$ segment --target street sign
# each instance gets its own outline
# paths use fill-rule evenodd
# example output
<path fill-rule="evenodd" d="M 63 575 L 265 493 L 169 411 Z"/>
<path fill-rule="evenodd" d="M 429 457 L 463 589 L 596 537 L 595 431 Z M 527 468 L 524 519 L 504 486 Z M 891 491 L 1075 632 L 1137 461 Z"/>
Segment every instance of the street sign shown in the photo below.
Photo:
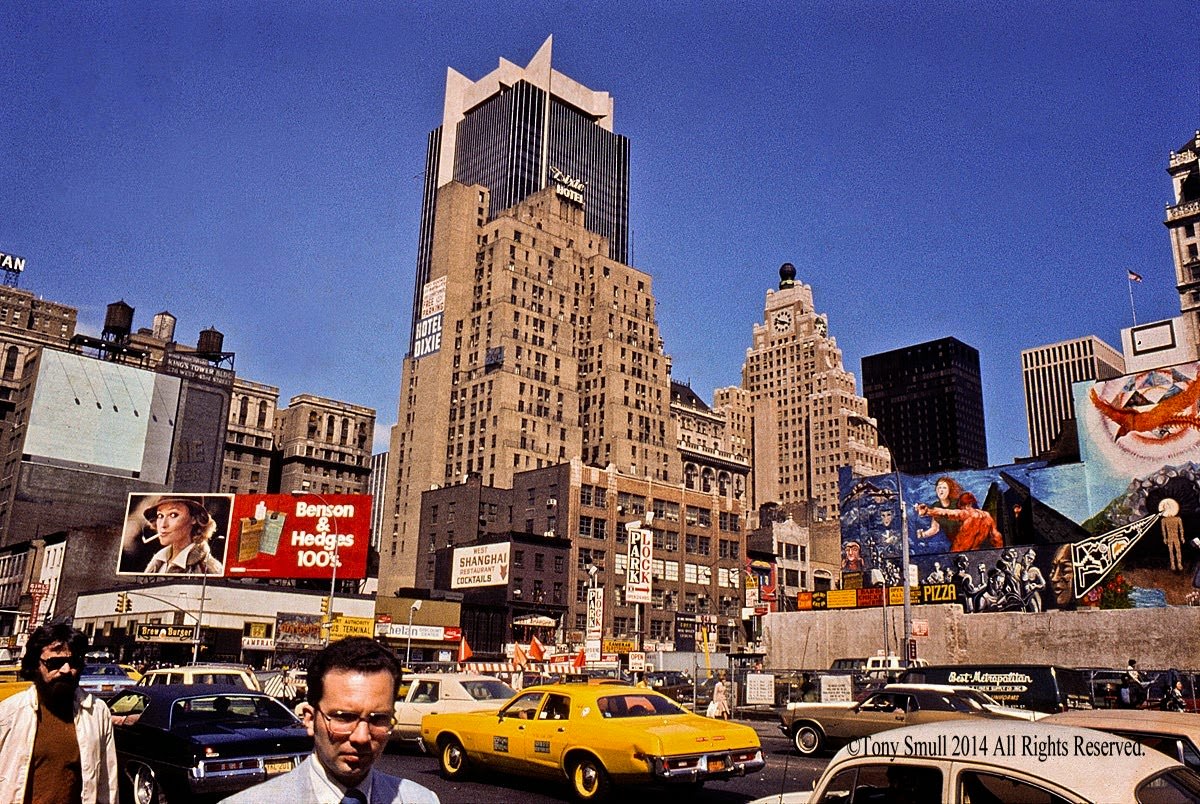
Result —
<path fill-rule="evenodd" d="M 628 668 L 630 672 L 644 672 L 646 668 L 646 652 L 634 651 L 628 654 L 629 667 Z"/>
<path fill-rule="evenodd" d="M 628 562 L 626 590 L 626 603 L 651 603 L 653 536 L 653 531 L 646 529 L 635 529 L 628 532 Z"/>
<path fill-rule="evenodd" d="M 586 623 L 586 641 L 596 641 L 598 645 L 603 632 L 603 589 L 594 587 L 588 589 Z"/>

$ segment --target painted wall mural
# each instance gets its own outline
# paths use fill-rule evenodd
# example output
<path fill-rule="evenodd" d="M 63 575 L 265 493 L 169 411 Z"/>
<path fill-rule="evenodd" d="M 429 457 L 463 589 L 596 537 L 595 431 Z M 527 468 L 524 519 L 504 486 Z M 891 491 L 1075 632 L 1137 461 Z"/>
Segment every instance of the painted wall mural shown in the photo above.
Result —
<path fill-rule="evenodd" d="M 1200 601 L 1200 373 L 1200 363 L 1188 363 L 1099 382 L 1076 383 L 1074 391 L 1081 462 L 1064 465 L 1029 462 L 984 469 L 923 476 L 889 474 L 860 479 L 843 468 L 840 478 L 843 590 L 858 590 L 855 605 L 881 605 L 883 592 L 868 593 L 873 587 L 901 586 L 902 539 L 908 538 L 911 586 L 916 589 L 915 600 L 946 595 L 949 587 L 966 612 L 1031 611 L 1094 605 L 1112 606 L 1182 604 Z M 890 589 L 890 602 L 902 589 Z"/>

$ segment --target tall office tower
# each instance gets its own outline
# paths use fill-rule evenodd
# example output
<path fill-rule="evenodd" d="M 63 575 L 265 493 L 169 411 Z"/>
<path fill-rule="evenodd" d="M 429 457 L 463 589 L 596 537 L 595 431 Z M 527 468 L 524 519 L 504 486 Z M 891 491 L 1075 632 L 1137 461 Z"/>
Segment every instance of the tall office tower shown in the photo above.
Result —
<path fill-rule="evenodd" d="M 606 255 L 616 262 L 628 263 L 629 146 L 626 138 L 613 132 L 613 101 L 608 92 L 593 91 L 551 68 L 552 41 L 549 37 L 524 69 L 502 58 L 497 69 L 475 82 L 448 68 L 443 123 L 429 134 L 410 348 L 415 348 L 422 292 L 430 278 L 438 194 L 449 182 L 483 185 L 489 192 L 488 207 L 480 217 L 489 219 L 548 186 L 577 197 L 583 209 L 583 228 L 607 240 Z"/>
<path fill-rule="evenodd" d="M 375 417 L 373 409 L 345 402 L 307 394 L 291 397 L 287 408 L 278 410 L 275 415 L 275 443 L 280 455 L 278 492 L 306 491 L 316 494 L 368 494 L 371 469 L 371 454 Z"/>
<path fill-rule="evenodd" d="M 863 391 L 869 409 L 902 471 L 916 474 L 987 467 L 988 463 L 979 355 L 977 350 L 952 337 L 948 337 L 862 358 Z"/>
<path fill-rule="evenodd" d="M 275 445 L 274 428 L 280 390 L 276 387 L 236 377 L 233 384 L 222 471 L 221 492 L 237 494 L 252 494 L 267 493 Z"/>
<path fill-rule="evenodd" d="M 1064 422 L 1074 421 L 1075 416 L 1071 384 L 1079 381 L 1112 379 L 1125 373 L 1122 354 L 1094 335 L 1076 339 L 1024 350 L 1021 354 L 1023 383 L 1025 395 L 1031 457 L 1036 458 L 1047 454 L 1062 432 Z"/>
<path fill-rule="evenodd" d="M 848 415 L 867 416 L 867 401 L 855 393 L 855 377 L 843 368 L 842 353 L 828 331 L 827 318 L 814 310 L 812 287 L 795 281 L 795 266 L 785 262 L 781 268 L 779 290 L 767 290 L 763 323 L 753 326 L 753 345 L 747 351 L 742 385 L 753 397 L 753 509 L 770 502 L 785 504 L 813 502 L 812 519 L 822 520 L 838 514 L 838 468 L 848 465 L 861 475 L 885 473 L 891 467 L 888 451 L 879 446 L 870 428 L 848 426 Z"/>
<path fill-rule="evenodd" d="M 387 521 L 383 505 L 386 495 L 387 472 L 389 460 L 389 452 L 374 453 L 371 458 L 371 471 L 369 483 L 369 492 L 372 496 L 373 502 L 371 520 L 371 547 L 378 553 L 385 521 Z"/>
<path fill-rule="evenodd" d="M 397 423 L 391 438 L 386 522 L 382 539 L 380 587 L 385 593 L 415 584 L 421 492 L 479 474 L 487 486 L 511 488 L 515 473 L 579 459 L 600 468 L 611 464 L 622 474 L 675 484 L 683 479 L 679 454 L 670 423 L 669 358 L 662 352 L 650 275 L 610 259 L 607 241 L 585 228 L 582 198 L 558 182 L 489 219 L 490 197 L 486 187 L 452 182 L 438 191 L 435 234 L 414 352 L 404 360 Z"/>
<path fill-rule="evenodd" d="M 1200 130 L 1178 151 L 1170 153 L 1168 171 L 1173 180 L 1175 203 L 1167 206 L 1165 224 L 1170 232 L 1180 306 L 1185 322 L 1185 337 L 1190 337 L 1195 344 L 1200 345 Z"/>

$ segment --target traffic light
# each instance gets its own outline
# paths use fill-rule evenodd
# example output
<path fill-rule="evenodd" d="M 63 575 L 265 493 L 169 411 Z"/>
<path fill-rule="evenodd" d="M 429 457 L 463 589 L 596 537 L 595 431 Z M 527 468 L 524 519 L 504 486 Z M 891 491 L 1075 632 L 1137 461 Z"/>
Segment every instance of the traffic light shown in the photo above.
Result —
<path fill-rule="evenodd" d="M 116 604 L 114 610 L 119 613 L 131 611 L 132 605 L 128 595 L 126 592 L 119 592 L 117 598 Z"/>
<path fill-rule="evenodd" d="M 127 592 L 124 596 L 124 612 L 128 613 L 133 610 L 132 600 Z"/>
<path fill-rule="evenodd" d="M 321 598 L 321 613 L 327 617 L 329 615 L 331 606 L 331 600 L 329 596 L 325 596 Z"/>

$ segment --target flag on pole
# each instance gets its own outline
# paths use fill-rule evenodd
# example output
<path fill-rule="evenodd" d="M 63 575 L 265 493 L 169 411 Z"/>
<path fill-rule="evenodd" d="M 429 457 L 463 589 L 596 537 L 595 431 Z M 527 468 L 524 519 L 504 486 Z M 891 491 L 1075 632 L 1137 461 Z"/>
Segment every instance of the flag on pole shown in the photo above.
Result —
<path fill-rule="evenodd" d="M 528 666 L 529 660 L 525 652 L 522 648 L 519 643 L 514 643 L 513 663 L 515 667 L 523 668 Z"/>
<path fill-rule="evenodd" d="M 533 635 L 530 645 L 528 655 L 532 661 L 543 662 L 545 656 L 544 647 L 537 637 Z"/>
<path fill-rule="evenodd" d="M 577 669 L 585 668 L 586 664 L 586 654 L 585 649 L 581 648 L 579 652 L 572 662 L 572 666 Z"/>
<path fill-rule="evenodd" d="M 1132 270 L 1127 270 L 1128 276 L 1128 280 L 1132 282 L 1142 282 L 1142 276 Z"/>
<path fill-rule="evenodd" d="M 461 638 L 460 645 L 458 650 L 457 661 L 460 663 L 467 661 L 473 654 L 466 637 L 464 633 Z"/>

